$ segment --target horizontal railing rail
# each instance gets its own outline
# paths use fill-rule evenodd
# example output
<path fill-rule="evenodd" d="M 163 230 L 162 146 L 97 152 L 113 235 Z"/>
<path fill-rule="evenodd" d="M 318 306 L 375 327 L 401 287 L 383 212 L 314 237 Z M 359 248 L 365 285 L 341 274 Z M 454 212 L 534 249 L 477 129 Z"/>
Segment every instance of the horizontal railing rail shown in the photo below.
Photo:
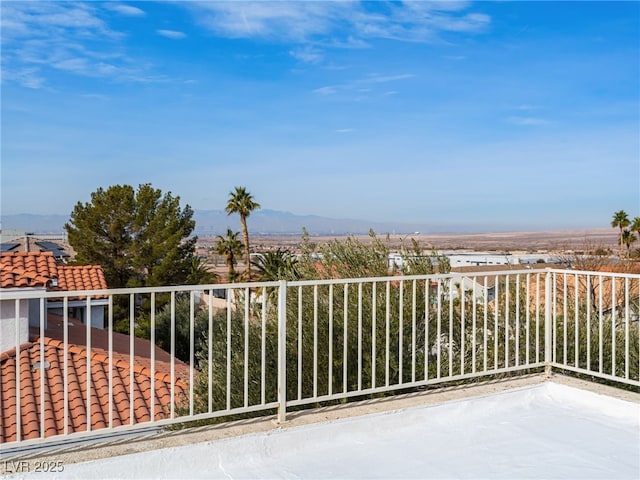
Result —
<path fill-rule="evenodd" d="M 0 360 L 2 417 L 0 439 L 5 446 L 38 444 L 215 419 L 276 413 L 283 422 L 289 409 L 358 397 L 375 396 L 447 382 L 472 380 L 502 374 L 554 369 L 597 377 L 616 384 L 640 386 L 640 275 L 551 269 L 526 269 L 493 272 L 244 283 L 60 292 L 1 290 Z"/>

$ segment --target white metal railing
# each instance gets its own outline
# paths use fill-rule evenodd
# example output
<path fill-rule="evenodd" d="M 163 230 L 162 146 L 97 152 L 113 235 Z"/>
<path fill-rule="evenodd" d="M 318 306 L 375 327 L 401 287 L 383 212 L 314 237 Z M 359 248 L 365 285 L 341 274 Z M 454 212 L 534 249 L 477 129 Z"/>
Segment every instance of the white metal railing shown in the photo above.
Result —
<path fill-rule="evenodd" d="M 639 353 L 640 321 L 640 275 L 610 273 L 565 271 L 550 271 L 551 280 L 548 284 L 548 307 L 551 317 L 553 335 L 549 361 L 551 366 L 565 370 L 586 374 L 616 382 L 639 386 L 640 357 Z"/>
<path fill-rule="evenodd" d="M 584 374 L 621 384 L 640 386 L 640 275 L 554 270 L 523 270 L 481 273 L 188 286 L 69 292 L 1 292 L 3 331 L 16 335 L 12 350 L 1 354 L 3 424 L 0 433 L 4 445 L 29 445 L 191 421 L 277 410 L 279 420 L 284 422 L 288 409 L 310 404 L 414 388 L 439 383 L 547 367 Z M 103 328 L 83 328 L 73 316 L 68 300 L 85 299 L 85 323 L 91 325 L 104 318 Z M 21 337 L 21 324 L 31 315 L 33 343 Z M 147 340 L 123 336 L 115 330 L 135 331 Z M 59 315 L 57 325 L 48 311 L 51 304 Z M 104 312 L 95 309 L 96 304 L 104 304 Z"/>

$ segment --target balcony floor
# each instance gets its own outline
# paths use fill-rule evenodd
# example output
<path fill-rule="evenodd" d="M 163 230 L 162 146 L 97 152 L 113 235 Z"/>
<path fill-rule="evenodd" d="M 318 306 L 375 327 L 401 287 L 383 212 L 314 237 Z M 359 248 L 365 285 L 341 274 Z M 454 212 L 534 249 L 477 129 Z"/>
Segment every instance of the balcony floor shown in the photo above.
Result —
<path fill-rule="evenodd" d="M 546 382 L 519 388 L 431 405 L 259 432 L 235 437 L 102 459 L 83 463 L 67 464 L 58 478 L 424 478 L 640 478 L 640 404 L 553 382 Z M 46 478 L 57 478 L 49 472 Z M 27 474 L 28 479 L 39 474 Z"/>

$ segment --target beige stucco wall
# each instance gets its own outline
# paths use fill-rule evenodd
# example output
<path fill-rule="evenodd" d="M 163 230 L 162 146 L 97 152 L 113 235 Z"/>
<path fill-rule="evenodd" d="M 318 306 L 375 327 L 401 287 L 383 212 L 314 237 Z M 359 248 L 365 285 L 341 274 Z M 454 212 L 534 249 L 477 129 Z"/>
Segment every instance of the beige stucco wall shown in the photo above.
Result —
<path fill-rule="evenodd" d="M 29 300 L 19 300 L 17 310 L 15 300 L 6 300 L 2 299 L 0 302 L 0 353 L 16 348 L 16 333 L 18 337 L 19 344 L 23 344 L 29 340 Z M 18 321 L 15 320 L 18 316 Z"/>

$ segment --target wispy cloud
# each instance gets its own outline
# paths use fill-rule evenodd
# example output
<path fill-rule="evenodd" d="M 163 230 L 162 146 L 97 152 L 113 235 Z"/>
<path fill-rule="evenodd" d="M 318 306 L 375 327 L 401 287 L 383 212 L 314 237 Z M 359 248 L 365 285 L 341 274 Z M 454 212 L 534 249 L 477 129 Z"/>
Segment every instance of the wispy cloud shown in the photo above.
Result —
<path fill-rule="evenodd" d="M 79 95 L 83 98 L 94 100 L 106 101 L 110 99 L 109 98 L 108 96 L 103 94 L 89 93 Z"/>
<path fill-rule="evenodd" d="M 353 8 L 350 4 L 341 2 L 203 2 L 185 2 L 184 6 L 196 11 L 198 20 L 206 27 L 218 35 L 235 38 L 256 38 L 279 39 L 302 41 L 307 40 L 315 35 L 326 34 L 334 29 L 342 16 Z"/>
<path fill-rule="evenodd" d="M 422 42 L 441 41 L 441 36 L 447 33 L 464 33 L 473 34 L 485 31 L 492 21 L 488 15 L 471 11 L 468 2 L 255 2 L 213 2 L 199 1 L 181 3 L 185 7 L 191 9 L 200 23 L 215 34 L 223 37 L 240 38 L 256 38 L 279 42 L 292 42 L 302 45 L 310 44 L 324 48 L 367 48 L 369 39 L 380 38 L 411 42 Z M 318 51 L 311 55 L 294 55 L 297 59 L 314 63 L 318 61 Z"/>
<path fill-rule="evenodd" d="M 361 37 L 370 38 L 385 38 L 403 41 L 420 42 L 439 41 L 444 33 L 450 32 L 467 33 L 478 33 L 483 31 L 490 25 L 491 19 L 488 15 L 474 12 L 466 13 L 469 4 L 463 2 L 401 2 L 403 3 L 382 4 L 382 11 L 378 10 L 374 11 L 364 9 L 356 16 L 354 24 Z"/>
<path fill-rule="evenodd" d="M 410 79 L 416 75 L 409 73 L 404 74 L 388 75 L 372 74 L 356 80 L 347 83 L 336 85 L 326 86 L 315 89 L 313 93 L 328 95 L 335 94 L 341 91 L 350 91 L 360 93 L 370 93 L 375 91 L 377 84 L 383 84 Z M 382 95 L 388 96 L 397 94 L 397 90 L 387 90 Z M 362 100 L 367 97 L 359 96 L 355 99 Z"/>
<path fill-rule="evenodd" d="M 311 64 L 315 64 L 319 63 L 323 60 L 324 56 L 322 52 L 318 49 L 308 45 L 301 48 L 290 50 L 289 54 L 293 57 L 300 61 Z"/>
<path fill-rule="evenodd" d="M 103 18 L 105 10 L 100 10 L 101 4 L 74 2 L 4 2 L 2 8 L 1 28 L 3 33 L 2 41 L 3 81 L 12 81 L 29 88 L 42 88 L 48 85 L 46 68 L 89 77 L 102 77 L 120 81 L 148 82 L 162 79 L 146 72 L 144 66 L 130 58 L 124 53 L 121 42 L 125 35 L 111 28 Z M 121 4 L 107 5 L 110 9 L 124 15 L 140 16 L 145 13 L 136 7 Z"/>
<path fill-rule="evenodd" d="M 342 129 L 335 129 L 336 133 L 344 134 L 353 132 L 356 131 L 352 128 L 344 128 Z"/>
<path fill-rule="evenodd" d="M 94 37 L 98 35 L 115 35 L 96 13 L 96 8 L 92 5 L 80 2 L 67 4 L 52 2 L 3 2 L 1 24 L 3 32 L 3 41 L 27 37 L 43 37 L 64 35 L 66 30 L 87 37 Z"/>
<path fill-rule="evenodd" d="M 39 72 L 37 68 L 33 67 L 31 68 L 24 68 L 15 70 L 3 68 L 2 73 L 2 82 L 10 81 L 15 82 L 27 88 L 34 89 L 41 89 L 45 84 L 45 79 Z"/>
<path fill-rule="evenodd" d="M 107 3 L 106 6 L 109 9 L 118 13 L 126 16 L 137 17 L 144 16 L 146 15 L 145 11 L 139 8 L 128 5 L 122 4 L 117 4 Z"/>
<path fill-rule="evenodd" d="M 536 117 L 524 116 L 511 116 L 506 118 L 507 122 L 517 125 L 526 126 L 541 126 L 550 124 L 551 122 L 545 119 Z"/>
<path fill-rule="evenodd" d="M 171 39 L 182 39 L 186 38 L 186 34 L 184 32 L 172 30 L 160 29 L 156 30 L 157 34 L 164 37 Z"/>
<path fill-rule="evenodd" d="M 362 46 L 365 38 L 394 38 L 407 41 L 428 41 L 443 32 L 463 32 L 476 33 L 484 30 L 490 25 L 491 19 L 487 14 L 467 11 L 470 5 L 466 2 L 261 2 L 205 2 L 186 2 L 187 7 L 196 10 L 202 23 L 217 34 L 235 37 L 259 37 L 292 40 L 311 40 L 318 35 L 333 37 L 344 46 Z"/>
<path fill-rule="evenodd" d="M 526 111 L 537 110 L 541 108 L 541 107 L 535 105 L 525 104 L 521 104 L 516 107 L 517 110 Z"/>
<path fill-rule="evenodd" d="M 315 93 L 323 95 L 331 95 L 337 93 L 337 88 L 333 86 L 324 86 L 313 90 L 313 93 Z"/>
<path fill-rule="evenodd" d="M 415 77 L 415 74 L 409 74 L 389 75 L 385 76 L 383 75 L 373 74 L 369 76 L 359 81 L 359 82 L 364 83 L 385 83 L 390 82 L 407 79 Z"/>

